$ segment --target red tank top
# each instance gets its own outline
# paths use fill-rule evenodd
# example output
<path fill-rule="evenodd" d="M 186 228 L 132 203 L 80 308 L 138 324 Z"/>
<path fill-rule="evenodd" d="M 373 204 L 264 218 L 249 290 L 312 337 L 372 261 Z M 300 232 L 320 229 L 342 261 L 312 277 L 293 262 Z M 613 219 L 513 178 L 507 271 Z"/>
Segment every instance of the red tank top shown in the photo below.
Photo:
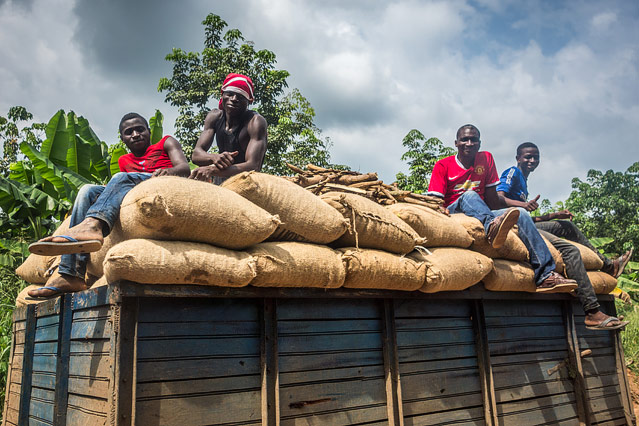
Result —
<path fill-rule="evenodd" d="M 132 152 L 121 156 L 118 161 L 119 167 L 122 172 L 146 172 L 151 173 L 159 169 L 169 168 L 173 167 L 170 159 L 164 149 L 164 144 L 169 135 L 162 138 L 158 143 L 149 146 L 142 157 L 135 157 Z"/>

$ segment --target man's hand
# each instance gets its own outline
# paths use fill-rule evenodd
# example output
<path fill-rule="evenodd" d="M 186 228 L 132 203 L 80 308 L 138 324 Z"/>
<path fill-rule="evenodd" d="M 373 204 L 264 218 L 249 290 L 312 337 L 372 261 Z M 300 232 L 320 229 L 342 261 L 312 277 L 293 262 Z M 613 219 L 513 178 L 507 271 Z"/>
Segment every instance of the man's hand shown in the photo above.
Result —
<path fill-rule="evenodd" d="M 540 195 L 537 195 L 534 199 L 527 202 L 526 201 L 525 205 L 522 207 L 529 212 L 531 212 L 537 210 L 539 206 L 537 202 L 540 197 Z"/>
<path fill-rule="evenodd" d="M 164 168 L 162 169 L 155 170 L 152 174 L 152 177 L 164 176 L 168 176 L 173 174 L 170 172 L 171 168 Z"/>
<path fill-rule="evenodd" d="M 551 213 L 549 215 L 551 220 L 554 219 L 569 219 L 571 222 L 574 216 L 569 210 L 562 210 L 562 211 Z"/>
<path fill-rule="evenodd" d="M 206 166 L 199 167 L 193 170 L 188 178 L 207 182 L 212 182 L 216 171 L 218 170 L 216 166 L 212 165 Z"/>
<path fill-rule="evenodd" d="M 213 165 L 219 170 L 224 170 L 231 166 L 234 162 L 234 157 L 238 155 L 238 150 L 233 152 L 223 152 L 218 154 L 212 153 L 214 154 L 209 154 L 212 161 L 212 165 Z"/>

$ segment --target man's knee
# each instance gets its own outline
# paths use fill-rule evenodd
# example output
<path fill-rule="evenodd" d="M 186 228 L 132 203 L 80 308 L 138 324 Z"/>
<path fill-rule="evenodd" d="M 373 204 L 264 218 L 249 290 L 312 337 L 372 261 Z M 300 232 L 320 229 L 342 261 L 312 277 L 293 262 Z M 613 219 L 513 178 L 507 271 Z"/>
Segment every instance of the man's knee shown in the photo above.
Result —
<path fill-rule="evenodd" d="M 464 200 L 475 199 L 480 199 L 481 201 L 481 198 L 477 192 L 470 190 L 469 191 L 465 191 L 459 198 Z"/>

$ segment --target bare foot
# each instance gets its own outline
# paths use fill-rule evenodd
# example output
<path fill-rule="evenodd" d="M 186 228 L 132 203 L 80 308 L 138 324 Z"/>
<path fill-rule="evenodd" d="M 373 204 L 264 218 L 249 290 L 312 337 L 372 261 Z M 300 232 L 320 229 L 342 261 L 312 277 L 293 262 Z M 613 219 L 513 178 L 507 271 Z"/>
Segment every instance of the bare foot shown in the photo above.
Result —
<path fill-rule="evenodd" d="M 610 317 L 604 313 L 600 311 L 595 312 L 597 313 L 591 314 L 586 314 L 584 322 L 586 326 L 597 326 Z M 621 321 L 609 321 L 604 327 L 613 327 L 619 325 Z"/>
<path fill-rule="evenodd" d="M 90 217 L 83 220 L 82 222 L 71 228 L 64 234 L 79 241 L 99 240 L 102 244 L 104 238 L 102 230 L 103 226 L 103 221 Z M 57 236 L 49 236 L 38 241 L 41 242 L 58 242 L 63 243 L 68 242 L 68 240 Z"/>
<path fill-rule="evenodd" d="M 62 293 L 70 293 L 85 290 L 87 287 L 84 280 L 68 275 L 62 275 L 55 271 L 51 277 L 47 280 L 46 287 L 53 287 L 59 289 L 59 293 L 53 290 L 42 288 L 28 291 L 28 295 L 31 297 L 50 297 Z"/>

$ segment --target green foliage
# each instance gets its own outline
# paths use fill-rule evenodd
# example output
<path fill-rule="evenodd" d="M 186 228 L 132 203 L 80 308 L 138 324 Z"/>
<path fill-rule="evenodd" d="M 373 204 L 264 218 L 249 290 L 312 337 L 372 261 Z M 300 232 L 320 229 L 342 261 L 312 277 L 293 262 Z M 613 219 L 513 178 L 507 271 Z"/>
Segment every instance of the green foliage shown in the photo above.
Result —
<path fill-rule="evenodd" d="M 566 202 L 566 206 L 575 216 L 574 221 L 589 239 L 596 236 L 605 236 L 615 239 L 608 248 L 611 252 L 621 253 L 633 246 L 639 248 L 639 183 L 639 161 L 628 167 L 627 172 L 617 172 L 610 170 L 603 172 L 595 170 L 589 171 L 585 182 L 577 178 L 573 179 L 572 184 L 573 190 Z"/>
<path fill-rule="evenodd" d="M 10 108 L 7 117 L 0 116 L 0 141 L 2 142 L 3 152 L 2 158 L 0 158 L 0 176 L 8 177 L 9 173 L 9 166 L 16 161 L 19 155 L 19 148 L 21 141 L 25 141 L 38 148 L 42 142 L 41 137 L 45 127 L 45 123 L 33 123 L 29 126 L 19 127 L 20 122 L 33 120 L 33 116 L 23 106 L 15 106 Z"/>
<path fill-rule="evenodd" d="M 408 150 L 400 157 L 404 161 L 408 161 L 409 167 L 409 175 L 400 172 L 395 176 L 400 189 L 418 193 L 425 193 L 428 189 L 429 179 L 434 166 L 437 161 L 450 155 L 454 155 L 456 151 L 453 148 L 444 146 L 442 142 L 437 138 L 433 137 L 426 140 L 425 136 L 419 130 L 413 129 L 403 138 L 402 145 Z"/>
<path fill-rule="evenodd" d="M 12 268 L 0 266 L 0 404 L 4 403 L 5 399 L 6 382 L 7 376 L 12 334 L 12 315 L 15 308 L 15 302 L 17 295 L 26 284 L 15 275 Z"/>
<path fill-rule="evenodd" d="M 268 146 L 263 171 L 275 174 L 289 173 L 284 162 L 302 166 L 309 162 L 322 166 L 329 166 L 329 154 L 330 140 L 321 138 L 321 132 L 313 123 L 315 113 L 307 99 L 297 89 L 283 97 L 289 72 L 275 68 L 276 55 L 268 50 L 255 50 L 253 42 L 246 40 L 238 29 L 225 30 L 227 23 L 215 14 L 209 14 L 203 22 L 205 34 L 204 50 L 200 53 L 174 49 L 165 59 L 173 63 L 172 77 L 160 79 L 158 90 L 166 93 L 165 101 L 178 108 L 179 115 L 175 124 L 177 139 L 182 143 L 186 156 L 190 157 L 203 126 L 204 120 L 211 107 L 206 106 L 211 98 L 219 98 L 224 77 L 232 72 L 248 75 L 254 83 L 254 109 L 264 117 L 268 124 Z"/>

